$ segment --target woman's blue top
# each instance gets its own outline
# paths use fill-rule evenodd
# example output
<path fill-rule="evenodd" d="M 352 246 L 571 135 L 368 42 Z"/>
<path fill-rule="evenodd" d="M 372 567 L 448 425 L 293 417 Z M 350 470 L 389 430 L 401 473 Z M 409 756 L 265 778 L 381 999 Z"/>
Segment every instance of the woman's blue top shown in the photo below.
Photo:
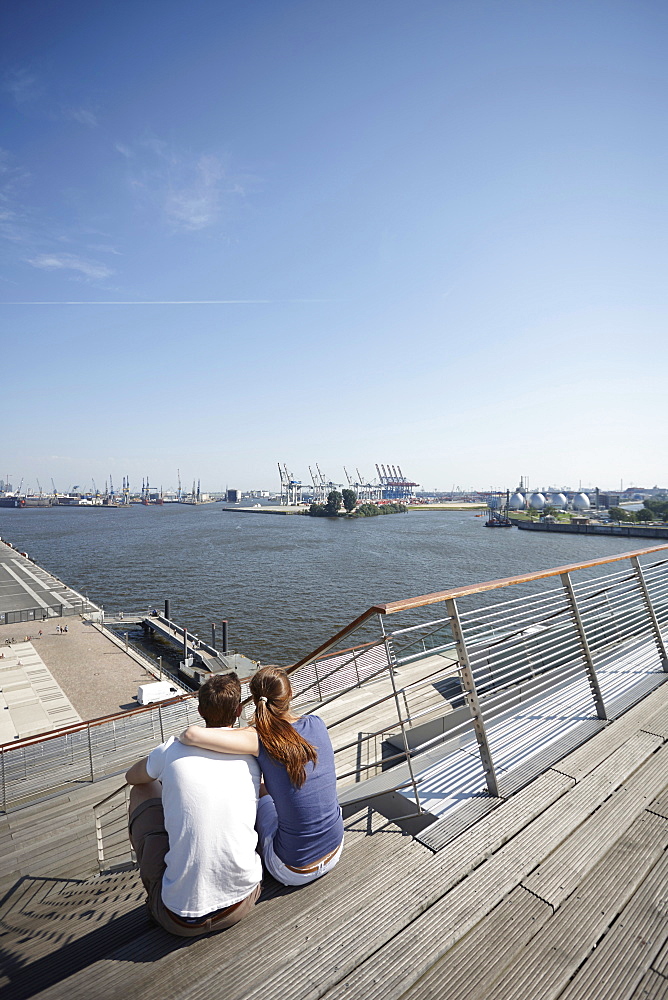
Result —
<path fill-rule="evenodd" d="M 306 765 L 306 781 L 301 788 L 294 788 L 283 764 L 271 757 L 259 739 L 259 759 L 266 787 L 274 802 L 278 818 L 278 829 L 273 842 L 274 853 L 286 864 L 296 867 L 306 867 L 336 849 L 343 839 L 343 823 L 337 797 L 334 758 L 331 742 L 324 721 L 316 715 L 306 715 L 292 724 L 294 729 L 317 750 L 318 759 L 315 767 L 310 761 Z"/>

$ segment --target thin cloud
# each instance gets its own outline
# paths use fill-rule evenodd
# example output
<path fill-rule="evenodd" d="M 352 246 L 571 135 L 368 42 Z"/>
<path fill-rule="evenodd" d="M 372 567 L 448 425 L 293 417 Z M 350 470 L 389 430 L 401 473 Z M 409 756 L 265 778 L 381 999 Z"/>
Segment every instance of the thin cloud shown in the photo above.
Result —
<path fill-rule="evenodd" d="M 43 270 L 54 271 L 58 270 L 73 271 L 89 279 L 99 280 L 110 276 L 114 272 L 105 265 L 97 262 L 88 260 L 72 254 L 42 254 L 32 258 L 27 258 L 26 262 L 32 266 Z"/>
<path fill-rule="evenodd" d="M 177 150 L 157 136 L 149 134 L 131 147 L 116 142 L 115 149 L 128 161 L 128 183 L 136 197 L 158 208 L 171 228 L 183 232 L 197 232 L 217 225 L 233 201 L 245 196 L 248 179 L 231 175 L 222 156 L 209 153 L 196 155 Z"/>
<path fill-rule="evenodd" d="M 97 127 L 99 123 L 95 114 L 91 111 L 85 108 L 70 108 L 63 111 L 63 117 L 67 119 L 73 120 L 85 126 L 92 128 Z"/>
<path fill-rule="evenodd" d="M 208 227 L 217 220 L 220 210 L 220 183 L 224 177 L 224 171 L 219 161 L 214 156 L 202 156 L 191 172 L 195 175 L 181 187 L 170 191 L 168 195 L 165 208 L 170 221 L 178 227 L 190 231 L 195 231 Z"/>
<path fill-rule="evenodd" d="M 123 253 L 114 247 L 115 246 L 104 244 L 92 244 L 87 247 L 90 251 L 98 253 L 107 253 L 120 256 Z"/>
<path fill-rule="evenodd" d="M 5 150 L 0 148 L 0 236 L 5 239 L 17 243 L 26 242 L 23 221 L 25 213 L 18 199 L 18 192 L 30 179 L 28 172 L 18 167 L 11 154 Z"/>
<path fill-rule="evenodd" d="M 20 106 L 38 100 L 42 95 L 43 91 L 43 87 L 35 76 L 25 68 L 22 68 L 13 70 L 6 74 L 2 88 L 12 96 L 16 104 Z"/>

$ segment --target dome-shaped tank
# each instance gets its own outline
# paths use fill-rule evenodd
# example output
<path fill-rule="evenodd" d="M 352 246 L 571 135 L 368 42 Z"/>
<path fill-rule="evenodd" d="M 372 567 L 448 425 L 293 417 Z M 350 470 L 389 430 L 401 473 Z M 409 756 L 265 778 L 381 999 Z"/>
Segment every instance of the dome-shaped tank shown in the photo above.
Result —
<path fill-rule="evenodd" d="M 551 505 L 559 509 L 564 509 L 567 505 L 567 500 L 564 494 L 560 492 L 556 493 L 552 493 L 549 498 Z"/>
<path fill-rule="evenodd" d="M 586 494 L 580 492 L 574 496 L 572 502 L 572 506 L 574 510 L 586 510 L 590 509 L 591 505 L 589 499 Z"/>
<path fill-rule="evenodd" d="M 539 492 L 534 492 L 529 499 L 529 508 L 536 510 L 542 510 L 545 506 L 546 502 L 545 498 L 543 494 Z"/>
<path fill-rule="evenodd" d="M 511 497 L 508 504 L 509 509 L 517 511 L 525 509 L 526 504 L 525 497 L 519 492 L 515 492 Z"/>

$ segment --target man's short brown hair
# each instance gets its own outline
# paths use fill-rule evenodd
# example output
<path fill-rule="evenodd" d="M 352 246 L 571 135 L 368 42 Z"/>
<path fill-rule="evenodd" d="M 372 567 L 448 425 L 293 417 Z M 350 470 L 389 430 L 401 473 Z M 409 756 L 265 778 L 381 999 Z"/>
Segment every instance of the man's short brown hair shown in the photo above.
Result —
<path fill-rule="evenodd" d="M 233 672 L 228 674 L 214 674 L 199 690 L 199 710 L 208 727 L 219 727 L 232 726 L 237 718 L 237 711 L 241 701 L 241 685 L 237 674 Z"/>

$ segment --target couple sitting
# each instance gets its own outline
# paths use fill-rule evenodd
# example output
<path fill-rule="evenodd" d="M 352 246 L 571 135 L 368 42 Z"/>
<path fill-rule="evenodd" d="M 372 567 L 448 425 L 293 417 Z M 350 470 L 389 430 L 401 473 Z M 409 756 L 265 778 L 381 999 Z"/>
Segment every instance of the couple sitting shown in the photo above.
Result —
<path fill-rule="evenodd" d="M 261 891 L 262 864 L 256 846 L 268 871 L 284 885 L 297 886 L 311 882 L 335 867 L 343 847 L 343 826 L 337 798 L 333 750 L 324 722 L 316 715 L 294 716 L 289 709 L 292 693 L 288 676 L 278 667 L 264 667 L 253 676 L 250 685 L 256 717 L 248 728 L 233 728 L 241 712 L 241 687 L 236 674 L 214 675 L 199 690 L 199 711 L 207 727 L 190 726 L 178 739 L 172 737 L 130 768 L 125 777 L 131 788 L 129 830 L 153 918 L 164 928 L 175 935 L 194 936 L 228 928 L 250 912 Z"/>

